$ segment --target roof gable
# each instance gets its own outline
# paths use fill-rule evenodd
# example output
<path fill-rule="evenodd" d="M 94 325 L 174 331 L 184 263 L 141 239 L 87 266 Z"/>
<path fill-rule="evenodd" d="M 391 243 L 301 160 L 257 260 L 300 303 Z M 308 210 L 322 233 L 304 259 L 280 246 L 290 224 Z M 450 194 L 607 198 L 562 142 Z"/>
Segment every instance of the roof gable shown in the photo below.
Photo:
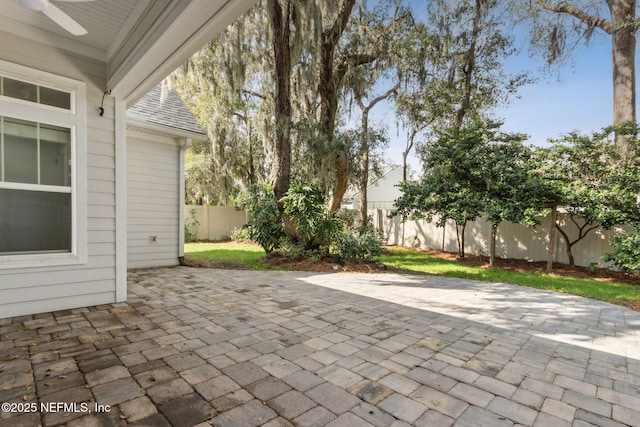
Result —
<path fill-rule="evenodd" d="M 206 135 L 205 131 L 202 128 L 197 122 L 188 108 L 174 89 L 171 89 L 163 96 L 161 83 L 155 87 L 127 110 L 127 118 L 182 131 L 192 132 L 197 134 Z"/>

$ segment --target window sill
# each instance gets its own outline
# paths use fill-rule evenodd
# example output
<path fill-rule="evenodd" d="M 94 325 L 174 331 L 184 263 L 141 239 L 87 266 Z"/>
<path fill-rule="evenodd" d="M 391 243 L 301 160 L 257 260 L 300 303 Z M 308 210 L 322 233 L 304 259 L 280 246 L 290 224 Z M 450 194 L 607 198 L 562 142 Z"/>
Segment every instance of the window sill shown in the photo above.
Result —
<path fill-rule="evenodd" d="M 86 255 L 79 255 L 71 253 L 56 253 L 54 254 L 36 254 L 14 255 L 0 255 L 0 270 L 15 269 L 62 266 L 77 265 L 87 264 L 87 259 Z"/>

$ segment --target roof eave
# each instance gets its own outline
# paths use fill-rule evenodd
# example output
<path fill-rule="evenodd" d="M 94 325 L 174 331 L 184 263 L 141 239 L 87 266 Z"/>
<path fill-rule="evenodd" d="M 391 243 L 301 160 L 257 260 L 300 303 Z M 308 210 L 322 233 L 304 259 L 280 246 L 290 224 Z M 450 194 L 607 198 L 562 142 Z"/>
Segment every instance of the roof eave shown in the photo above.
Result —
<path fill-rule="evenodd" d="M 207 141 L 207 135 L 186 130 L 162 125 L 141 120 L 135 118 L 127 117 L 126 121 L 127 123 L 127 128 L 133 130 L 147 130 L 161 133 L 169 137 L 176 138 L 188 138 L 194 141 Z"/>
<path fill-rule="evenodd" d="M 185 0 L 175 2 L 164 11 L 165 16 L 158 20 L 157 24 L 152 27 L 140 46 L 130 52 L 127 58 L 114 70 L 110 71 L 107 86 L 114 96 L 125 100 L 127 107 L 129 107 L 148 92 L 166 76 L 172 72 L 254 4 L 257 0 L 226 0 L 216 4 L 210 0 L 192 0 L 184 7 Z M 212 6 L 220 6 L 212 12 Z"/>

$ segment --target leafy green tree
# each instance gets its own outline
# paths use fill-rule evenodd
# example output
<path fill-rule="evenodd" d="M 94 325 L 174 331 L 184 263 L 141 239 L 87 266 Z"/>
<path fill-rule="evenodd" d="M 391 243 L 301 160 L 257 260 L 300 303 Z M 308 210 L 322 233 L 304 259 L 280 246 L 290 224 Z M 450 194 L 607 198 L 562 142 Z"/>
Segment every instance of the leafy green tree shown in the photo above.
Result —
<path fill-rule="evenodd" d="M 537 149 L 537 166 L 539 174 L 552 183 L 555 200 L 552 207 L 561 206 L 567 211 L 568 222 L 555 221 L 555 227 L 565 242 L 570 266 L 575 264 L 573 248 L 591 232 L 599 227 L 607 229 L 617 225 L 636 223 L 640 218 L 640 209 L 636 198 L 640 191 L 640 165 L 637 139 L 633 138 L 628 155 L 622 155 L 616 147 L 614 133 L 631 136 L 636 134 L 636 127 L 610 127 L 589 137 L 573 132 L 554 142 L 552 147 Z"/>
<path fill-rule="evenodd" d="M 449 173 L 435 172 L 431 175 L 423 177 L 421 181 L 405 181 L 400 184 L 400 188 L 403 193 L 394 203 L 394 209 L 390 215 L 400 215 L 404 221 L 424 219 L 431 222 L 437 217 L 435 224 L 443 228 L 448 220 L 453 220 L 456 225 L 458 248 L 458 254 L 461 258 L 465 256 L 465 229 L 468 222 L 474 220 L 482 214 L 482 203 L 477 194 L 463 183 L 453 181 Z"/>
<path fill-rule="evenodd" d="M 490 262 L 493 267 L 495 256 L 495 243 L 498 225 L 504 221 L 518 222 L 528 226 L 536 224 L 535 216 L 541 209 L 535 194 L 538 187 L 537 180 L 531 174 L 531 149 L 521 143 L 527 137 L 521 134 L 505 133 L 499 131 L 501 123 L 489 121 L 476 121 L 459 129 L 443 133 L 435 143 L 428 146 L 424 152 L 424 176 L 420 182 L 405 182 L 400 186 L 404 194 L 396 201 L 394 213 L 409 219 L 426 219 L 430 221 L 437 215 L 437 225 L 444 226 L 448 218 L 456 223 L 458 239 L 459 255 L 464 257 L 464 233 L 467 222 L 474 220 L 486 213 L 492 229 L 490 255 Z"/>
<path fill-rule="evenodd" d="M 482 135 L 475 130 L 464 128 L 442 133 L 434 143 L 426 146 L 423 152 L 423 176 L 420 182 L 404 181 L 401 185 L 402 196 L 395 201 L 392 215 L 400 215 L 405 220 L 425 219 L 430 222 L 437 216 L 436 224 L 443 227 L 449 219 L 455 221 L 458 240 L 458 255 L 464 258 L 465 244 L 464 237 L 467 222 L 480 217 L 483 206 L 482 199 L 483 185 L 472 173 L 474 160 L 470 155 L 472 149 L 483 141 Z"/>
<path fill-rule="evenodd" d="M 471 122 L 483 118 L 490 109 L 504 102 L 522 86 L 530 81 L 527 73 L 509 74 L 504 69 L 503 62 L 515 52 L 512 36 L 508 34 L 505 25 L 505 10 L 501 2 L 494 0 L 438 0 L 427 3 L 427 22 L 415 24 L 406 38 L 402 58 L 398 66 L 403 76 L 403 81 L 397 98 L 400 113 L 412 132 L 436 123 L 439 129 L 460 129 L 467 120 Z"/>
<path fill-rule="evenodd" d="M 539 223 L 536 217 L 544 208 L 543 203 L 538 196 L 537 192 L 539 188 L 538 178 L 532 174 L 532 150 L 521 143 L 527 136 L 519 134 L 504 134 L 496 132 L 497 128 L 488 127 L 486 136 L 490 138 L 490 142 L 478 145 L 473 151 L 472 157 L 477 160 L 477 164 L 472 171 L 479 179 L 485 182 L 484 205 L 483 209 L 487 216 L 487 221 L 491 227 L 490 252 L 490 266 L 494 266 L 496 251 L 496 238 L 498 227 L 502 221 L 507 221 L 533 227 Z"/>

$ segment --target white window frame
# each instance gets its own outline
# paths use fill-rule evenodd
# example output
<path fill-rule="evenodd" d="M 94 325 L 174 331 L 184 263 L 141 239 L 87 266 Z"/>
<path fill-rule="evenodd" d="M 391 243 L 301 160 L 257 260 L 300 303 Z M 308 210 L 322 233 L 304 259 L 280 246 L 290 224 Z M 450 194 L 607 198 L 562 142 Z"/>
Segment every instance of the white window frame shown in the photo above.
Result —
<path fill-rule="evenodd" d="M 71 233 L 71 251 L 62 253 L 32 253 L 0 255 L 0 269 L 45 267 L 70 265 L 87 263 L 87 117 L 86 83 L 0 60 L 0 75 L 17 80 L 70 93 L 71 97 L 71 108 L 67 109 L 45 105 L 0 95 L 0 116 L 65 127 L 71 129 Z M 55 191 L 56 187 L 52 186 L 6 182 L 0 182 L 0 189 L 7 189 L 41 191 L 47 187 Z"/>

